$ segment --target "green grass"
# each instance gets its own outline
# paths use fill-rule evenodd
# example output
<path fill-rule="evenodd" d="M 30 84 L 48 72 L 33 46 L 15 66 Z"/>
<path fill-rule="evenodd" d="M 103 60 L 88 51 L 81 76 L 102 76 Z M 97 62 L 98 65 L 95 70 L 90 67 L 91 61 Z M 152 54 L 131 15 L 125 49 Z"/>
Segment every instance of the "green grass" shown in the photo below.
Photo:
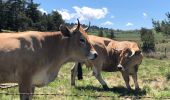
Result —
<path fill-rule="evenodd" d="M 70 73 L 71 67 L 74 63 L 68 63 L 61 68 L 58 78 L 53 82 L 44 87 L 40 88 L 36 88 L 35 94 L 36 93 L 51 93 L 77 95 L 88 95 L 90 96 L 38 96 L 34 95 L 34 100 L 57 100 L 55 99 L 64 100 L 76 100 L 74 99 L 83 100 L 90 100 L 99 99 L 103 100 L 104 99 L 108 100 L 113 99 L 126 99 L 123 97 L 119 98 L 119 96 L 132 96 L 136 95 L 143 96 L 152 96 L 159 99 L 159 98 L 164 97 L 170 97 L 170 81 L 169 77 L 170 69 L 170 61 L 168 60 L 159 60 L 144 58 L 144 59 L 139 69 L 138 75 L 139 79 L 138 81 L 140 86 L 142 90 L 137 94 L 133 91 L 129 93 L 124 86 L 125 86 L 124 82 L 120 73 L 118 72 L 110 73 L 102 72 L 102 75 L 105 81 L 106 81 L 110 88 L 108 91 L 103 90 L 103 89 L 99 83 L 92 74 L 92 70 L 85 68 L 87 67 L 83 67 L 84 75 L 85 75 L 83 80 L 76 80 L 76 87 L 71 86 L 70 83 Z M 17 95 L 13 96 L 9 95 L 4 95 L 0 94 L 0 100 L 16 100 L 20 97 Z M 11 88 L 7 90 L 6 89 L 2 90 L 1 88 L 0 92 L 18 92 L 18 87 L 14 87 L 16 88 Z M 90 95 L 95 96 L 113 96 L 111 97 L 91 97 Z M 131 85 L 134 89 L 134 86 L 132 80 L 130 81 Z"/>

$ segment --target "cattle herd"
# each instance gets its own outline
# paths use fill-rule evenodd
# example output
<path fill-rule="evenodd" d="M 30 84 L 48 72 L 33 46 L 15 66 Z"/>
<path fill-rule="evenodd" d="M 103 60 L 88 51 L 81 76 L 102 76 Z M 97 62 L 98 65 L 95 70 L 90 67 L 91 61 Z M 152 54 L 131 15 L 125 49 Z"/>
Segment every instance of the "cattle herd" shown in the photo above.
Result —
<path fill-rule="evenodd" d="M 126 85 L 127 89 L 131 89 L 129 82 L 129 75 L 132 75 L 134 82 L 136 91 L 140 90 L 137 80 L 137 74 L 138 68 L 141 62 L 143 57 L 141 52 L 138 46 L 135 42 L 123 41 L 117 41 L 110 39 L 91 35 L 87 35 L 87 31 L 89 28 L 83 29 L 78 20 L 78 24 L 74 26 L 74 27 L 70 29 L 64 25 L 60 25 L 60 31 L 56 32 L 43 32 L 31 31 L 15 33 L 1 33 L 0 36 L 0 83 L 18 83 L 19 87 L 20 97 L 21 100 L 31 100 L 33 95 L 29 95 L 29 93 L 34 93 L 35 87 L 40 87 L 46 85 L 51 82 L 56 78 L 61 67 L 65 63 L 71 61 L 75 63 L 71 71 L 71 85 L 75 85 L 75 78 L 78 72 L 77 68 L 84 63 L 88 67 L 92 67 L 93 71 L 93 74 L 99 82 L 100 82 L 104 89 L 109 89 L 106 83 L 103 79 L 101 75 L 101 71 L 110 72 L 119 71 L 121 72 Z M 28 93 L 28 94 L 21 94 L 23 93 Z"/>

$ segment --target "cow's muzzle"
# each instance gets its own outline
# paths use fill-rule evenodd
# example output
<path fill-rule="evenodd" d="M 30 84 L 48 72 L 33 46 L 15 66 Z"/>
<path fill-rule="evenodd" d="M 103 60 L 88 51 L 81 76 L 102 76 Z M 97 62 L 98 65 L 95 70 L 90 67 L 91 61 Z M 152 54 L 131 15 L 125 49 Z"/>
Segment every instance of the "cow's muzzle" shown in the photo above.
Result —
<path fill-rule="evenodd" d="M 93 51 L 89 51 L 91 52 L 89 53 L 87 58 L 90 60 L 93 60 L 97 58 L 98 54 L 96 51 L 92 50 Z"/>
<path fill-rule="evenodd" d="M 120 71 L 124 71 L 125 70 L 123 66 L 120 64 L 117 66 L 117 69 Z"/>

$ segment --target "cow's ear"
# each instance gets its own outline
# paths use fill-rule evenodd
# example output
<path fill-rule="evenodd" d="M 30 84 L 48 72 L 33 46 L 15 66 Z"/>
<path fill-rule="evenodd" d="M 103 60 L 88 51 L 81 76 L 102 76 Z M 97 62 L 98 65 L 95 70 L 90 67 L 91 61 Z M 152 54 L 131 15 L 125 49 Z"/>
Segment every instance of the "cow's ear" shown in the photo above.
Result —
<path fill-rule="evenodd" d="M 135 52 L 135 55 L 137 55 L 141 54 L 141 50 L 139 50 Z"/>
<path fill-rule="evenodd" d="M 118 54 L 122 52 L 122 50 L 118 50 L 118 49 L 113 48 L 111 49 L 112 53 L 114 53 Z"/>
<path fill-rule="evenodd" d="M 64 36 L 67 37 L 71 37 L 71 33 L 69 29 L 64 25 L 61 24 L 59 28 L 59 29 Z"/>
<path fill-rule="evenodd" d="M 135 51 L 130 49 L 131 48 L 125 48 L 125 52 L 129 55 L 126 56 L 129 57 L 129 58 L 133 56 L 135 53 Z"/>

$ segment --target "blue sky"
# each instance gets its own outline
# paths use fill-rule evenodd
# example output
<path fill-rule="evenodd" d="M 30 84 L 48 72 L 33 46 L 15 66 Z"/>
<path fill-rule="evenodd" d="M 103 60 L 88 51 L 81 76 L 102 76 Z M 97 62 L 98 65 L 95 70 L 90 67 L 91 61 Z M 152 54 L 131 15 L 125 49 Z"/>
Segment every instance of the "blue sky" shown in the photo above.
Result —
<path fill-rule="evenodd" d="M 40 5 L 39 9 L 43 12 L 45 12 L 49 13 L 53 10 L 55 10 L 59 11 L 62 15 L 66 22 L 76 22 L 76 18 L 79 18 L 83 24 L 88 24 L 89 20 L 93 26 L 94 25 L 110 28 L 117 29 L 129 30 L 132 29 L 140 29 L 141 27 L 152 28 L 152 23 L 151 19 L 162 20 L 166 18 L 165 13 L 167 13 L 170 9 L 170 5 L 169 7 L 170 1 L 168 0 L 35 0 L 33 1 L 40 4 Z"/>

